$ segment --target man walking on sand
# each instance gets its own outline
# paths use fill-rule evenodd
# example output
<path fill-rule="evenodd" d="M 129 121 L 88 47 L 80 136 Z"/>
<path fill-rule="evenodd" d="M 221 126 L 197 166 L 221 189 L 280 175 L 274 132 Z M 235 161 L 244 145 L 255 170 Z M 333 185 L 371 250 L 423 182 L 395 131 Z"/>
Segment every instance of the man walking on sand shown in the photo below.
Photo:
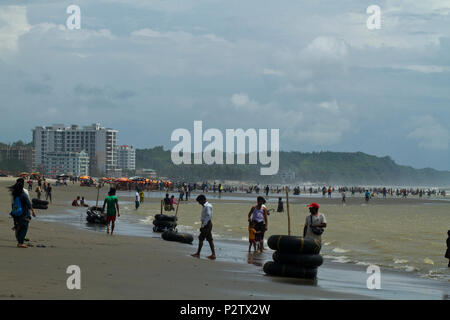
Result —
<path fill-rule="evenodd" d="M 321 244 L 321 236 L 327 226 L 325 215 L 319 212 L 319 206 L 317 203 L 313 203 L 308 206 L 310 211 L 310 215 L 306 217 L 306 219 L 303 233 L 303 237 L 315 240 L 318 240 Z"/>
<path fill-rule="evenodd" d="M 212 235 L 212 224 L 211 220 L 213 211 L 212 210 L 212 204 L 208 203 L 205 196 L 202 194 L 195 199 L 202 206 L 201 219 L 201 224 L 198 249 L 196 253 L 192 255 L 193 257 L 200 258 L 200 253 L 205 239 L 208 241 L 211 249 L 211 255 L 207 257 L 208 259 L 215 260 L 216 258 L 213 240 Z"/>
<path fill-rule="evenodd" d="M 116 195 L 116 189 L 112 187 L 108 193 L 108 196 L 105 198 L 102 210 L 103 214 L 105 210 L 105 205 L 107 208 L 107 214 L 106 218 L 107 230 L 107 234 L 109 234 L 110 226 L 110 222 L 111 224 L 111 235 L 113 235 L 115 225 L 116 215 L 116 213 L 119 218 L 120 216 L 118 200 L 118 199 Z"/>

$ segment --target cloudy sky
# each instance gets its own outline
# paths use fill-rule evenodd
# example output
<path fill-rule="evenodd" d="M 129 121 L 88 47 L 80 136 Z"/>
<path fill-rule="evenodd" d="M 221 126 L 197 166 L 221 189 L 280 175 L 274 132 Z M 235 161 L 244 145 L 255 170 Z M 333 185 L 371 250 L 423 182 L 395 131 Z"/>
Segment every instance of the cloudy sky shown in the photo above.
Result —
<path fill-rule="evenodd" d="M 173 146 L 170 140 L 171 132 L 178 128 L 193 129 L 193 120 L 203 120 L 203 128 L 280 128 L 280 149 L 288 151 L 359 151 L 381 156 L 389 155 L 400 164 L 450 170 L 450 0 L 372 0 L 310 1 L 288 0 L 276 1 L 256 0 L 0 0 L 0 141 L 31 140 L 31 128 L 37 125 L 100 123 L 120 130 L 119 142 L 140 147 Z M 368 30 L 366 8 L 374 4 L 381 6 L 381 30 Z M 81 30 L 68 30 L 66 8 L 72 4 L 81 7 Z"/>

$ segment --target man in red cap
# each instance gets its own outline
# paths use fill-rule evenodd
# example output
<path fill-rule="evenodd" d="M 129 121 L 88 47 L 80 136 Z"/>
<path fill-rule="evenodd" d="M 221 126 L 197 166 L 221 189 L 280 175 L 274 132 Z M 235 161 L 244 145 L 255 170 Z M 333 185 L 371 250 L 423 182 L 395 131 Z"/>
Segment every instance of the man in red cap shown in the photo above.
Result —
<path fill-rule="evenodd" d="M 319 213 L 319 205 L 314 202 L 308 206 L 310 211 L 310 215 L 306 217 L 306 219 L 303 233 L 303 237 L 317 240 L 321 243 L 321 236 L 324 231 L 324 229 L 327 225 L 326 219 L 323 213 Z"/>

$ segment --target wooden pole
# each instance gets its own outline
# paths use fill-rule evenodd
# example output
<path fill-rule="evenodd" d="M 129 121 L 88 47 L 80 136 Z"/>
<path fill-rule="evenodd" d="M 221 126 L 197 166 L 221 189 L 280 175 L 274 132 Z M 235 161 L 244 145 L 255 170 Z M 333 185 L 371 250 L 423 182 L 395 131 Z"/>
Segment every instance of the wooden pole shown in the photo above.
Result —
<path fill-rule="evenodd" d="M 160 212 L 162 215 L 163 211 L 163 200 L 161 200 L 161 205 Z"/>
<path fill-rule="evenodd" d="M 98 193 L 97 191 L 96 207 L 98 207 L 99 194 L 100 186 L 100 182 L 97 188 Z"/>
<path fill-rule="evenodd" d="M 291 233 L 290 218 L 289 201 L 289 189 L 286 185 L 286 204 L 288 220 L 288 234 L 290 237 Z"/>
<path fill-rule="evenodd" d="M 175 216 L 177 216 L 179 206 L 180 202 L 180 198 L 177 203 L 177 206 Z"/>

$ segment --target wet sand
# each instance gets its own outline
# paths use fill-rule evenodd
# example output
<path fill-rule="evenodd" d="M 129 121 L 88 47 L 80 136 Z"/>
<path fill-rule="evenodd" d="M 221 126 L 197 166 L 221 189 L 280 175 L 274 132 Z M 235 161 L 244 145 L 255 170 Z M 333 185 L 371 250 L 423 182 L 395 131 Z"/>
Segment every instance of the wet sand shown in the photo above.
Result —
<path fill-rule="evenodd" d="M 192 245 L 167 242 L 159 238 L 119 235 L 109 236 L 102 232 L 89 231 L 55 222 L 42 221 L 46 215 L 64 215 L 69 201 L 81 191 L 92 201 L 94 188 L 64 187 L 54 189 L 55 202 L 47 212 L 38 211 L 39 218 L 32 220 L 28 234 L 32 247 L 25 249 L 16 248 L 9 215 L 5 214 L 0 217 L 0 269 L 0 298 L 5 299 L 190 299 L 448 299 L 449 292 L 448 283 L 416 277 L 406 273 L 382 269 L 382 290 L 368 290 L 366 286 L 367 274 L 364 266 L 333 263 L 327 260 L 319 270 L 318 278 L 315 282 L 265 276 L 261 266 L 265 261 L 270 260 L 271 252 L 261 255 L 248 254 L 246 246 L 234 241 L 220 240 L 216 241 L 218 260 L 196 259 L 190 256 L 196 249 L 197 241 Z M 68 290 L 66 286 L 66 268 L 70 265 L 78 265 L 81 269 L 81 290 Z M 2 190 L 0 197 L 3 212 L 7 212 L 9 196 Z M 203 257 L 209 254 L 209 246 L 205 243 Z M 160 200 L 147 198 L 146 202 L 157 204 Z M 231 252 L 237 256 L 235 261 L 226 257 Z M 0 189 L 6 184 L 2 181 Z"/>
<path fill-rule="evenodd" d="M 168 242 L 152 238 L 120 236 L 107 236 L 106 234 L 80 230 L 56 223 L 50 223 L 33 220 L 29 234 L 31 247 L 27 249 L 16 249 L 9 221 L 0 221 L 0 267 L 2 271 L 0 275 L 0 298 L 5 299 L 448 299 L 448 285 L 436 281 L 416 278 L 401 273 L 382 272 L 382 290 L 367 290 L 366 285 L 367 275 L 363 267 L 348 265 L 342 266 L 327 262 L 320 268 L 318 278 L 315 282 L 283 278 L 276 278 L 265 276 L 260 266 L 266 259 L 258 259 L 258 255 L 253 256 L 253 264 L 236 263 L 193 258 L 188 255 L 196 250 L 194 246 Z M 68 290 L 66 286 L 67 277 L 66 270 L 69 265 L 78 265 L 81 269 L 81 290 Z M 227 243 L 217 242 L 218 255 L 227 248 Z M 203 257 L 210 251 L 206 245 Z M 44 248 L 36 247 L 43 244 Z"/>

